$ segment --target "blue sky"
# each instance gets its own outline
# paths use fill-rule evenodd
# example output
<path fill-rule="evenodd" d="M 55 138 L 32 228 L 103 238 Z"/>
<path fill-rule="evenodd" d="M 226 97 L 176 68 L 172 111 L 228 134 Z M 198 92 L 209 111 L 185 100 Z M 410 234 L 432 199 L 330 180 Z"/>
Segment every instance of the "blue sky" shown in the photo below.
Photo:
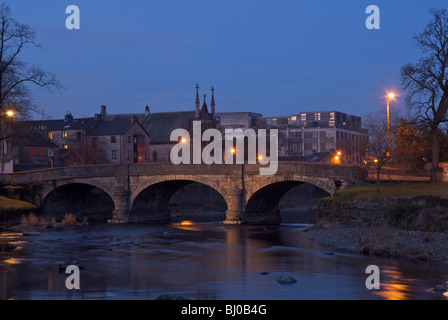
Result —
<path fill-rule="evenodd" d="M 108 113 L 143 112 L 146 105 L 150 106 L 152 112 L 194 110 L 195 86 L 199 82 L 201 94 L 210 95 L 210 86 L 215 86 L 216 112 L 247 111 L 258 112 L 267 116 L 295 114 L 302 111 L 323 110 L 336 110 L 362 116 L 385 105 L 384 95 L 389 90 L 400 91 L 400 68 L 404 63 L 416 61 L 421 54 L 412 39 L 413 35 L 422 31 L 430 19 L 429 8 L 448 8 L 446 0 L 409 1 L 403 0 L 341 0 L 337 1 L 271 0 L 230 0 L 224 1 L 202 0 L 130 0 L 126 1 L 108 0 L 16 0 L 8 2 L 15 18 L 36 30 L 42 50 L 25 51 L 21 59 L 55 73 L 65 88 L 61 93 L 32 88 L 35 103 L 53 118 L 63 117 L 68 110 L 76 117 L 89 116 L 99 112 L 101 103 L 107 105 Z M 65 28 L 66 6 L 76 4 L 81 11 L 81 30 L 69 30 Z M 373 4 L 381 9 L 381 30 L 369 30 L 365 27 L 366 7 Z M 403 106 L 405 92 L 401 92 L 395 107 Z"/>

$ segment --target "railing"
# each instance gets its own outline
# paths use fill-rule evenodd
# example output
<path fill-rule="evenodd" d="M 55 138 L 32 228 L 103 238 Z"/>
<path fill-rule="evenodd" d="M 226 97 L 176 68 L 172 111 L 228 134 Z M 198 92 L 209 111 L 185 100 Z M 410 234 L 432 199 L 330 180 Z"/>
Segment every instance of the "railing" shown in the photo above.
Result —
<path fill-rule="evenodd" d="M 142 164 L 118 165 L 98 165 L 76 166 L 65 167 L 32 171 L 25 171 L 13 173 L 7 173 L 0 175 L 0 182 L 3 184 L 18 183 L 26 183 L 73 178 L 83 178 L 106 177 L 150 175 L 175 174 L 200 174 L 229 175 L 233 174 L 237 175 L 242 171 L 242 164 L 215 164 L 209 165 L 201 164 L 197 165 L 193 164 L 188 165 L 186 164 L 175 165 L 170 163 L 144 163 Z M 298 174 L 323 177 L 337 177 L 355 179 L 363 179 L 367 177 L 367 171 L 357 166 L 347 165 L 337 165 L 316 163 L 298 162 L 278 162 L 278 169 L 276 174 L 288 174 L 286 175 Z M 246 175 L 259 175 L 260 171 L 260 164 L 244 164 L 244 171 Z"/>

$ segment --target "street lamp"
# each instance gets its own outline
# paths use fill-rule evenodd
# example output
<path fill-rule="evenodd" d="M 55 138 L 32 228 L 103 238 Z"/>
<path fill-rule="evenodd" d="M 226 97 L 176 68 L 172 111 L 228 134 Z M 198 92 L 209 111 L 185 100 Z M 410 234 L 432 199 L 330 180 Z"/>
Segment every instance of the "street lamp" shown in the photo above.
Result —
<path fill-rule="evenodd" d="M 390 155 L 390 100 L 395 98 L 395 94 L 393 93 L 389 93 L 387 96 L 387 149 L 386 156 L 389 157 Z"/>
<path fill-rule="evenodd" d="M 13 110 L 9 109 L 10 110 L 6 110 L 0 115 L 0 119 L 1 125 L 0 123 L 1 129 L 1 141 L 0 148 L 1 146 L 0 156 L 1 166 L 0 170 L 2 175 L 4 172 L 4 154 L 6 139 L 7 138 L 6 133 L 6 127 L 4 119 L 5 116 L 9 118 L 13 118 L 15 114 Z"/>

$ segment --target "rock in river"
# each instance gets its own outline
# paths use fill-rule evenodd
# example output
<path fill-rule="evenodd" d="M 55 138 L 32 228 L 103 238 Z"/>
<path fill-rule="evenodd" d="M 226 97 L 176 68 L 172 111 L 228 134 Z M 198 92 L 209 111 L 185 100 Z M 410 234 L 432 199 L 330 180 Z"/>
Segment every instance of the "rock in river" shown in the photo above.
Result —
<path fill-rule="evenodd" d="M 293 284 L 297 282 L 297 280 L 289 276 L 283 276 L 285 277 L 281 277 L 277 279 L 277 283 L 278 282 L 283 285 L 292 284 Z"/>
<path fill-rule="evenodd" d="M 0 243 L 0 252 L 8 252 L 12 251 L 17 247 L 8 243 Z"/>
<path fill-rule="evenodd" d="M 443 293 L 447 291 L 447 287 L 441 284 L 437 285 L 436 285 L 433 290 L 436 292 L 438 292 Z"/>
<path fill-rule="evenodd" d="M 29 231 L 23 231 L 23 234 L 21 235 L 26 236 L 42 236 L 42 233 L 41 232 Z"/>
<path fill-rule="evenodd" d="M 175 294 L 163 294 L 161 295 L 154 300 L 187 300 L 189 299 Z"/>

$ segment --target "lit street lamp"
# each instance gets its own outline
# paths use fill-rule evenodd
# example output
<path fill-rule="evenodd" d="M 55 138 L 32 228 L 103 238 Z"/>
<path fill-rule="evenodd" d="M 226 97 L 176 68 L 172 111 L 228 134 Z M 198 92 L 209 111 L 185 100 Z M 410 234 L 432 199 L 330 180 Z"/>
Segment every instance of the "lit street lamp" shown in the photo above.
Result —
<path fill-rule="evenodd" d="M 7 138 L 6 133 L 6 127 L 4 119 L 5 117 L 12 118 L 16 115 L 14 111 L 10 109 L 3 112 L 4 113 L 0 115 L 0 119 L 1 125 L 0 123 L 1 129 L 1 142 L 0 146 L 1 148 L 0 155 L 1 159 L 0 160 L 1 164 L 1 168 L 0 169 L 2 175 L 4 172 L 4 154 L 6 139 Z"/>
<path fill-rule="evenodd" d="M 394 93 L 389 93 L 387 96 L 387 147 L 386 156 L 389 157 L 390 155 L 390 100 L 393 99 L 394 99 L 395 95 Z"/>

